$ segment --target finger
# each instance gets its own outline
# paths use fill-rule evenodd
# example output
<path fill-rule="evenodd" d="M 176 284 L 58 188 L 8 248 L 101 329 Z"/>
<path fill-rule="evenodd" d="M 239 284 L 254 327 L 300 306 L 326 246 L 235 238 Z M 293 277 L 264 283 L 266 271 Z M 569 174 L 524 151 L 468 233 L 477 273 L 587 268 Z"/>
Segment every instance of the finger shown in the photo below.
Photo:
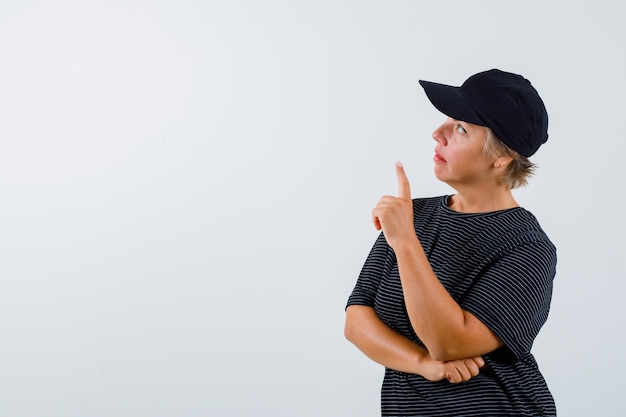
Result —
<path fill-rule="evenodd" d="M 473 358 L 471 359 L 467 359 L 464 361 L 468 371 L 471 377 L 478 375 L 480 371 L 479 367 L 475 360 Z"/>
<path fill-rule="evenodd" d="M 377 216 L 373 216 L 373 218 L 372 220 L 374 225 L 376 229 L 376 230 L 380 231 L 382 228 L 382 224 L 380 222 L 379 218 Z"/>
<path fill-rule="evenodd" d="M 372 221 L 376 229 L 380 231 L 382 228 L 382 224 L 379 215 L 379 213 L 380 201 L 372 211 Z"/>
<path fill-rule="evenodd" d="M 404 199 L 410 200 L 411 198 L 409 181 L 404 170 L 402 163 L 398 161 L 396 164 L 396 172 L 398 180 L 398 184 L 399 188 L 398 193 L 398 197 Z"/>
<path fill-rule="evenodd" d="M 466 366 L 464 362 L 462 362 L 457 365 L 457 369 L 461 378 L 461 381 L 465 381 L 469 380 L 472 376 L 470 369 Z"/>
<path fill-rule="evenodd" d="M 374 225 L 377 230 L 381 230 L 382 226 L 379 219 L 376 208 L 373 210 L 372 211 L 372 221 Z"/>
<path fill-rule="evenodd" d="M 485 366 L 485 362 L 481 355 L 473 358 L 472 359 L 476 364 L 478 367 L 479 368 L 483 368 L 481 367 Z"/>
<path fill-rule="evenodd" d="M 374 225 L 377 230 L 381 230 L 383 226 L 382 225 L 383 221 L 382 217 L 384 217 L 386 211 L 386 207 L 388 207 L 390 199 L 395 201 L 396 197 L 383 196 L 379 201 L 372 211 L 372 220 Z"/>
<path fill-rule="evenodd" d="M 460 374 L 456 368 L 452 371 L 447 372 L 447 374 L 446 378 L 449 382 L 454 384 L 459 383 L 463 380 Z"/>

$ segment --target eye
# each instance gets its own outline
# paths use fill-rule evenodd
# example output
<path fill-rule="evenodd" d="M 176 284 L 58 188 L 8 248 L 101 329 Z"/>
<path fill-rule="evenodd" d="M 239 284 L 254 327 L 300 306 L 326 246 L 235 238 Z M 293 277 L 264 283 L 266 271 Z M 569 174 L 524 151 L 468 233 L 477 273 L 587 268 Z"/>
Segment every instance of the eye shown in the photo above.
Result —
<path fill-rule="evenodd" d="M 459 124 L 457 124 L 455 128 L 456 133 L 462 134 L 466 134 L 468 132 Z"/>

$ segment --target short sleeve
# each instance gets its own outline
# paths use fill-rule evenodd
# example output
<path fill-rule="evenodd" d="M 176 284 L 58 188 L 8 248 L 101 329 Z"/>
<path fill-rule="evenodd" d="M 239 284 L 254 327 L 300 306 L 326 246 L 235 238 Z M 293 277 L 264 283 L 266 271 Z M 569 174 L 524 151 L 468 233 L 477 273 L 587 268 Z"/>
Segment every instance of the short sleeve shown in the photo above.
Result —
<path fill-rule="evenodd" d="M 358 278 L 355 286 L 348 300 L 346 308 L 351 305 L 362 305 L 374 307 L 375 300 L 380 282 L 387 268 L 389 253 L 391 250 L 382 232 L 380 233 L 371 250 L 363 266 Z"/>
<path fill-rule="evenodd" d="M 529 352 L 536 336 L 548 317 L 552 293 L 553 281 L 556 271 L 556 250 L 551 242 L 543 240 L 525 243 L 514 248 L 491 265 L 460 301 L 462 307 L 476 316 L 502 339 L 505 344 L 518 359 Z"/>

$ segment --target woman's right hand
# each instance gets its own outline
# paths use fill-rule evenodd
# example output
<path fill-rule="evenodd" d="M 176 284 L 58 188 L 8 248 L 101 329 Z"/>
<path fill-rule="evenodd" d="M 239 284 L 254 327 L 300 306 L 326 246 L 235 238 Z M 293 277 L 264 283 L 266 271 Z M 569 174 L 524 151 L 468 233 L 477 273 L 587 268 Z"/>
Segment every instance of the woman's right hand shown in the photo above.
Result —
<path fill-rule="evenodd" d="M 434 382 L 446 379 L 451 383 L 458 383 L 470 380 L 473 377 L 479 374 L 480 370 L 485 364 L 484 359 L 480 356 L 475 357 L 444 362 L 435 360 L 430 358 L 425 361 L 422 376 L 429 380 Z"/>

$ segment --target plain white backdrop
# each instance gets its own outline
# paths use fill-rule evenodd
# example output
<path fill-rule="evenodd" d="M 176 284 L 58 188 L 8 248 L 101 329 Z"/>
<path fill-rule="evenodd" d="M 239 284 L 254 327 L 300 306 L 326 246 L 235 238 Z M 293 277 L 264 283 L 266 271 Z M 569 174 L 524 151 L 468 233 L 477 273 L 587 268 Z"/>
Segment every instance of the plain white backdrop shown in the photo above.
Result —
<path fill-rule="evenodd" d="M 432 176 L 433 130 L 443 119 L 418 86 L 419 79 L 459 85 L 471 74 L 494 67 L 526 75 L 542 95 L 550 115 L 550 139 L 533 158 L 541 168 L 528 187 L 515 193 L 520 203 L 535 214 L 558 248 L 559 263 L 551 314 L 533 349 L 563 416 L 620 416 L 625 375 L 622 307 L 625 293 L 623 190 L 624 165 L 625 29 L 620 1 L 571 2 L 530 0 L 517 4 L 499 1 L 190 1 L 7 1 L 0 5 L 0 413 L 6 417 L 186 416 L 377 416 L 383 371 L 343 338 L 344 305 L 376 234 L 369 214 L 380 195 L 396 193 L 394 161 L 404 161 L 415 197 L 452 193 Z"/>

